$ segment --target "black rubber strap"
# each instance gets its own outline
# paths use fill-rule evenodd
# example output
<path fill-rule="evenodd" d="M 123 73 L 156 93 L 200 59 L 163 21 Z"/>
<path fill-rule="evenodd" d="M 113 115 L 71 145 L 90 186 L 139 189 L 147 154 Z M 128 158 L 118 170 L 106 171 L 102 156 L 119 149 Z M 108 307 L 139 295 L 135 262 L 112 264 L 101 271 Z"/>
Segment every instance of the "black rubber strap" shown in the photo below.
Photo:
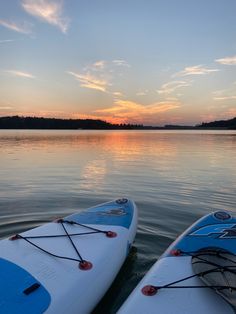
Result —
<path fill-rule="evenodd" d="M 35 283 L 33 284 L 29 287 L 24 290 L 23 292 L 25 295 L 29 295 L 30 294 L 36 290 L 40 287 L 40 284 L 39 283 Z"/>

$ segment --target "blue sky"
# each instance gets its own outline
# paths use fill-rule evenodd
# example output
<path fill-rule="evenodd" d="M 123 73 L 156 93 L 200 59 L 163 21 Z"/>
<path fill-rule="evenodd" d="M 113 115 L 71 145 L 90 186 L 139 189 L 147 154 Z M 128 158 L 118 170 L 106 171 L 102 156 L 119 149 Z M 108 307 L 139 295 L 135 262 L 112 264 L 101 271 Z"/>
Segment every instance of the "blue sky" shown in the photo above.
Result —
<path fill-rule="evenodd" d="M 128 0 L 124 1 L 102 0 L 85 1 L 75 0 L 0 0 L 0 115 L 27 115 L 69 118 L 98 118 L 113 122 L 138 123 L 160 125 L 172 123 L 183 124 L 192 124 L 219 119 L 227 119 L 236 116 L 236 0 L 221 1 L 215 0 Z"/>

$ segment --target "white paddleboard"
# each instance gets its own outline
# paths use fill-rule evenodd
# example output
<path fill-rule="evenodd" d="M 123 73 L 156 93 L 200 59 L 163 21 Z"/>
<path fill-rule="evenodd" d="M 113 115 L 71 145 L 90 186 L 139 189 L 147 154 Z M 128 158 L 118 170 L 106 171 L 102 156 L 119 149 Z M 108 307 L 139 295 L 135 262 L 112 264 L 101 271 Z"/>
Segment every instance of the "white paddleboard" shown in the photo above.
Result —
<path fill-rule="evenodd" d="M 221 211 L 205 216 L 184 232 L 167 250 L 154 265 L 141 281 L 128 298 L 118 312 L 120 314 L 158 314 L 235 314 L 236 294 L 236 220 L 231 214 Z"/>
<path fill-rule="evenodd" d="M 121 199 L 109 202 L 69 216 L 0 241 L 0 314 L 39 314 L 43 313 L 54 314 L 83 314 L 90 313 L 103 296 L 113 281 L 126 258 L 135 237 L 137 225 L 137 210 L 133 201 L 125 199 Z"/>

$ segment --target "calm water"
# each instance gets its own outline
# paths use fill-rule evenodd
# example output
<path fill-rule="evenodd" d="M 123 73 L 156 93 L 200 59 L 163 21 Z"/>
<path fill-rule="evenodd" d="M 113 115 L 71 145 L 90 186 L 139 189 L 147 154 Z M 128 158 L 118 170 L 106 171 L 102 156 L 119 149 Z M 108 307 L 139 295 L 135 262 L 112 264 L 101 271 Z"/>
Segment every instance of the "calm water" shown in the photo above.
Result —
<path fill-rule="evenodd" d="M 139 226 L 135 246 L 111 288 L 93 313 L 115 313 L 130 292 L 169 244 L 187 227 L 203 214 L 220 209 L 236 211 L 236 131 L 81 131 L 2 131 L 0 133 L 0 216 L 0 237 L 4 237 L 36 226 L 51 220 L 114 198 L 131 197 L 139 207 Z"/>

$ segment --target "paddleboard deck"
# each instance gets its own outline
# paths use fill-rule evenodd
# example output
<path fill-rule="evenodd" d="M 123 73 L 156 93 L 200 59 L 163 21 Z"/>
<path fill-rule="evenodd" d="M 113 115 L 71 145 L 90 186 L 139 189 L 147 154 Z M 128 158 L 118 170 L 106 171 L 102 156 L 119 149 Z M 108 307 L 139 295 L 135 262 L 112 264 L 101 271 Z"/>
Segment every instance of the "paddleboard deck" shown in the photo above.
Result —
<path fill-rule="evenodd" d="M 0 241 L 0 313 L 9 314 L 39 314 L 43 313 L 56 314 L 90 313 L 103 296 L 113 281 L 128 254 L 136 233 L 137 223 L 137 210 L 133 201 L 125 199 L 120 199 L 100 205 L 41 226 Z"/>
<path fill-rule="evenodd" d="M 236 287 L 236 261 L 235 257 L 236 251 L 236 219 L 228 212 L 220 211 L 205 216 L 185 231 L 166 251 L 153 266 L 130 295 L 118 312 L 120 314 L 126 314 L 130 313 L 141 314 L 152 314 L 156 313 L 167 314 L 231 314 L 235 313 L 236 290 L 229 288 L 233 286 Z"/>

